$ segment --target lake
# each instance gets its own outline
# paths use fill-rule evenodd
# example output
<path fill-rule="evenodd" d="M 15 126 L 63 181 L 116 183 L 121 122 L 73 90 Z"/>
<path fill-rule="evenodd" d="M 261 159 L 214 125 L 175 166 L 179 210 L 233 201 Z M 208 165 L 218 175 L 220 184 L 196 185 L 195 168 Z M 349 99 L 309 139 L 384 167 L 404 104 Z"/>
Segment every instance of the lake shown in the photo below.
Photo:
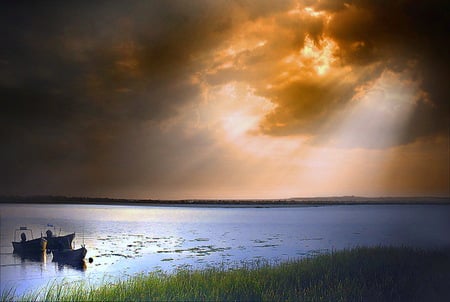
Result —
<path fill-rule="evenodd" d="M 339 205 L 317 206 L 262 207 L 176 206 L 35 205 L 2 204 L 0 214 L 1 241 L 0 246 L 0 269 L 1 291 L 12 287 L 16 287 L 16 294 L 40 288 L 53 282 L 69 282 L 84 280 L 94 286 L 137 274 L 158 271 L 171 272 L 180 268 L 203 268 L 211 266 L 235 267 L 247 262 L 264 260 L 274 263 L 352 247 L 385 245 L 425 248 L 450 247 L 450 205 Z M 86 258 L 92 258 L 93 262 L 82 269 L 53 262 L 51 253 L 39 261 L 22 258 L 12 253 L 12 243 L 15 229 L 25 225 L 32 230 L 35 238 L 51 229 L 55 235 L 76 232 L 75 249 L 85 244 L 88 251 Z"/>

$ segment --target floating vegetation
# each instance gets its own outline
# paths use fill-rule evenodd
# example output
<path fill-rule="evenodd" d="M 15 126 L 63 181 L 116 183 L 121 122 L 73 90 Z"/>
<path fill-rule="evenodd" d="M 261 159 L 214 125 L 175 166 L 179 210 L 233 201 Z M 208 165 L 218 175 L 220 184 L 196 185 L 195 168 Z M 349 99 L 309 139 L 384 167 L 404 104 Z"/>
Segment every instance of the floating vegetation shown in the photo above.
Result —
<path fill-rule="evenodd" d="M 187 252 L 196 254 L 197 256 L 201 256 L 208 255 L 212 253 L 221 252 L 232 249 L 230 248 L 232 247 L 216 247 L 212 245 L 201 245 L 203 246 L 198 246 L 190 248 L 183 249 L 167 250 L 159 250 L 155 252 L 160 253 L 173 253 L 177 254 Z"/>
<path fill-rule="evenodd" d="M 307 238 L 299 239 L 299 241 L 319 241 L 325 239 L 321 237 L 316 237 L 318 238 Z"/>
<path fill-rule="evenodd" d="M 265 243 L 268 241 L 266 240 L 251 240 L 255 243 Z"/>
<path fill-rule="evenodd" d="M 211 239 L 207 238 L 195 238 L 194 240 L 190 240 L 190 242 L 198 241 L 196 242 L 208 241 Z"/>
<path fill-rule="evenodd" d="M 263 245 L 255 245 L 254 247 L 262 248 L 275 247 L 280 246 L 276 244 L 265 244 Z"/>
<path fill-rule="evenodd" d="M 122 254 L 116 253 L 112 253 L 111 256 L 116 256 L 126 258 L 131 258 L 133 257 Z"/>

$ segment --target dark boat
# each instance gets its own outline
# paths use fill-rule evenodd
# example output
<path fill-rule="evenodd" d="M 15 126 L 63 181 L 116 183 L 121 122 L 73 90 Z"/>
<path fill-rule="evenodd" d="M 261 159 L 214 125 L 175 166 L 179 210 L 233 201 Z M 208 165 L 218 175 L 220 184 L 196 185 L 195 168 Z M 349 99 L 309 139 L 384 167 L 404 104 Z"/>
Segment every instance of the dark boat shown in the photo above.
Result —
<path fill-rule="evenodd" d="M 72 248 L 72 243 L 74 239 L 75 235 L 75 233 L 67 234 L 69 235 L 59 236 L 53 236 L 53 233 L 49 230 L 47 230 L 45 239 L 47 240 L 47 248 L 48 252 L 55 250 L 73 249 Z"/>
<path fill-rule="evenodd" d="M 87 250 L 84 245 L 79 249 L 70 249 L 54 250 L 52 251 L 53 255 L 53 260 L 54 262 L 65 263 L 73 265 L 75 265 L 83 262 L 83 260 L 86 256 Z"/>
<path fill-rule="evenodd" d="M 12 242 L 13 248 L 13 253 L 25 255 L 35 255 L 37 256 L 41 254 L 46 251 L 47 244 L 47 240 L 43 237 L 29 240 L 26 240 L 26 236 L 25 232 L 30 232 L 33 238 L 32 231 L 26 228 L 28 227 L 21 227 L 15 230 L 14 240 L 16 240 Z M 21 241 L 16 241 L 17 231 L 21 231 Z"/>
<path fill-rule="evenodd" d="M 47 240 L 43 238 L 37 238 L 32 240 L 17 242 L 12 242 L 13 246 L 13 251 L 14 253 L 27 254 L 38 254 L 43 253 L 46 249 L 47 244 Z"/>

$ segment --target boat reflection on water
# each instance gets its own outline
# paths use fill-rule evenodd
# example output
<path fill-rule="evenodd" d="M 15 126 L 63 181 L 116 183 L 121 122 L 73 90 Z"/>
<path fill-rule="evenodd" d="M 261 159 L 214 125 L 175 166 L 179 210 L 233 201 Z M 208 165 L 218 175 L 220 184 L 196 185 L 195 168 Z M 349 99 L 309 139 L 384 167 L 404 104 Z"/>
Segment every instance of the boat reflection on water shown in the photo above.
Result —
<path fill-rule="evenodd" d="M 20 259 L 21 262 L 24 263 L 28 261 L 37 262 L 41 262 L 44 264 L 46 264 L 47 260 L 47 255 L 45 252 L 37 253 L 39 254 L 20 253 L 14 252 L 16 253 L 13 253 L 14 258 L 19 259 Z"/>
<path fill-rule="evenodd" d="M 61 271 L 67 268 L 75 269 L 80 271 L 84 271 L 88 268 L 84 259 L 77 262 L 71 262 L 57 261 L 53 260 L 58 270 Z"/>
<path fill-rule="evenodd" d="M 67 268 L 73 269 L 81 271 L 86 271 L 87 267 L 85 259 L 81 259 L 75 260 L 73 259 L 59 258 L 52 257 L 49 259 L 48 253 L 44 252 L 37 254 L 18 253 L 16 252 L 12 254 L 15 260 L 16 259 L 15 263 L 26 266 L 30 262 L 36 263 L 36 264 L 40 265 L 41 269 L 45 269 L 49 260 L 54 263 L 58 270 L 61 271 Z"/>

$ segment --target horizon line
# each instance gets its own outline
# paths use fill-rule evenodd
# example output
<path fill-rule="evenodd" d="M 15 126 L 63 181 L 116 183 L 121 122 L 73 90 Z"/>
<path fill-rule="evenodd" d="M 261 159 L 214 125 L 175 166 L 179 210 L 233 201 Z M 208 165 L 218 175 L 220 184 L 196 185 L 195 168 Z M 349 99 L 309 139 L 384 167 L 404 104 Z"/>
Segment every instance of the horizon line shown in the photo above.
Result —
<path fill-rule="evenodd" d="M 251 202 L 258 201 L 273 201 L 285 202 L 304 201 L 331 201 L 335 200 L 344 201 L 355 201 L 359 200 L 363 201 L 388 200 L 403 200 L 407 199 L 411 200 L 442 199 L 450 199 L 450 196 L 435 196 L 431 195 L 411 196 L 406 195 L 372 196 L 346 195 L 315 196 L 311 197 L 264 198 L 130 198 L 108 197 L 77 196 L 59 195 L 47 195 L 43 194 L 33 195 L 0 195 L 0 202 L 4 203 L 8 199 L 15 201 L 27 201 L 47 199 L 47 201 L 57 201 L 57 199 L 63 199 L 60 201 L 101 201 L 101 200 L 115 202 L 125 201 L 134 202 L 194 202 L 221 201 L 225 202 L 242 201 L 247 201 Z"/>

